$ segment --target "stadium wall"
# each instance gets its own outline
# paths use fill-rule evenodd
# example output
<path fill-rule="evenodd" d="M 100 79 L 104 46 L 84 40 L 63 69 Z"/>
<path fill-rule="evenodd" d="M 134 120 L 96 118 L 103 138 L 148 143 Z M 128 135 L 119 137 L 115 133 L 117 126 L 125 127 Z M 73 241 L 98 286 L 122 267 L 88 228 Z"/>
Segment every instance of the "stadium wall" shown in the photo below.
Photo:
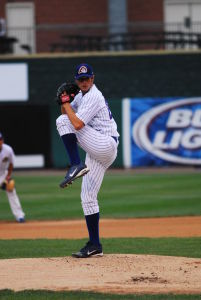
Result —
<path fill-rule="evenodd" d="M 59 109 L 54 102 L 55 94 L 58 86 L 66 80 L 73 79 L 74 66 L 82 62 L 87 62 L 93 66 L 95 73 L 95 81 L 97 85 L 103 93 L 108 101 L 114 116 L 117 121 L 120 134 L 122 129 L 121 110 L 121 102 L 123 98 L 170 97 L 195 97 L 201 95 L 201 90 L 200 86 L 201 78 L 201 51 L 187 52 L 188 51 L 175 52 L 158 52 L 153 52 L 100 53 L 86 53 L 82 55 L 69 54 L 55 55 L 47 55 L 19 57 L 0 56 L 0 65 L 14 63 L 26 63 L 28 67 L 28 101 L 23 103 L 14 101 L 0 101 L 0 130 L 4 132 L 7 142 L 13 146 L 17 154 L 30 154 L 30 152 L 42 152 L 45 157 L 45 167 L 65 167 L 67 163 L 64 150 L 55 128 L 55 120 L 59 113 Z M 122 136 L 121 134 L 118 157 L 113 167 L 122 167 Z M 15 94 L 15 88 L 9 85 L 8 89 L 12 89 Z M 26 130 L 27 134 L 22 131 Z"/>

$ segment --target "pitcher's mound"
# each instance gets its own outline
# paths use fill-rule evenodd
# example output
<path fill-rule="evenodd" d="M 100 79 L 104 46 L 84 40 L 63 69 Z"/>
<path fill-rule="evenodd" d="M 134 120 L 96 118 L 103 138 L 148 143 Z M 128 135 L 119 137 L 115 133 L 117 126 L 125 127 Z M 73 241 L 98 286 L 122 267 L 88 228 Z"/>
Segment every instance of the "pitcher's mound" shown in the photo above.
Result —
<path fill-rule="evenodd" d="M 76 290 L 123 294 L 130 293 L 168 293 L 189 294 L 193 293 L 197 294 L 201 293 L 201 259 L 177 257 L 148 255 L 135 255 L 120 254 L 116 255 L 105 255 L 100 258 L 77 259 L 70 257 L 45 258 L 5 259 L 0 261 L 0 265 L 1 289 L 11 289 L 17 291 L 29 289 L 37 290 L 41 289 L 59 291 Z"/>

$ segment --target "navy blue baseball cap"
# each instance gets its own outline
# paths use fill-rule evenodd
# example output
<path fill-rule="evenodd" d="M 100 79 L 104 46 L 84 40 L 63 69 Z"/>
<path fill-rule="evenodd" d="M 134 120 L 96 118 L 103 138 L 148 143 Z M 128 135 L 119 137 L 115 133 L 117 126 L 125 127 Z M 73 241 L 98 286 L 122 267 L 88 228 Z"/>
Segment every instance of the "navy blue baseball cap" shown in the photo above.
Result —
<path fill-rule="evenodd" d="M 3 138 L 3 135 L 0 131 L 0 140 L 4 139 Z"/>
<path fill-rule="evenodd" d="M 89 78 L 93 77 L 94 73 L 93 74 L 93 70 L 91 66 L 85 63 L 81 63 L 83 64 L 79 64 L 76 68 L 76 70 L 75 79 L 84 78 L 82 77 Z"/>

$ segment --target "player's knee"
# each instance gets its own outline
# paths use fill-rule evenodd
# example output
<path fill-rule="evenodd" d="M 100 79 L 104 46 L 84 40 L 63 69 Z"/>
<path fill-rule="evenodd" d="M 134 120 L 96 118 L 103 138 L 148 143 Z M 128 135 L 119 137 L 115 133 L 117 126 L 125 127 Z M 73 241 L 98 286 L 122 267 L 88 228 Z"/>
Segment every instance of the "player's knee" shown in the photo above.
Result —
<path fill-rule="evenodd" d="M 74 133 L 74 129 L 67 116 L 68 115 L 63 115 L 59 116 L 56 120 L 56 126 L 58 131 L 60 135 L 61 136 L 65 134 Z"/>
<path fill-rule="evenodd" d="M 62 125 L 66 123 L 66 119 L 67 119 L 65 115 L 60 115 L 56 120 L 56 125 L 58 128 L 61 124 Z"/>

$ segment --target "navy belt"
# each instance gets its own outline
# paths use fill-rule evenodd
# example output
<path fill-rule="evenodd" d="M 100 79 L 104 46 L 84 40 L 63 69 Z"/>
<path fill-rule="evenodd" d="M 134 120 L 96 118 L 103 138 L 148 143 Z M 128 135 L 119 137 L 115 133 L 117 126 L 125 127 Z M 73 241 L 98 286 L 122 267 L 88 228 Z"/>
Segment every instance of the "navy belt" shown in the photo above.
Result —
<path fill-rule="evenodd" d="M 118 138 L 114 136 L 110 136 L 115 140 L 116 144 L 118 142 Z"/>

